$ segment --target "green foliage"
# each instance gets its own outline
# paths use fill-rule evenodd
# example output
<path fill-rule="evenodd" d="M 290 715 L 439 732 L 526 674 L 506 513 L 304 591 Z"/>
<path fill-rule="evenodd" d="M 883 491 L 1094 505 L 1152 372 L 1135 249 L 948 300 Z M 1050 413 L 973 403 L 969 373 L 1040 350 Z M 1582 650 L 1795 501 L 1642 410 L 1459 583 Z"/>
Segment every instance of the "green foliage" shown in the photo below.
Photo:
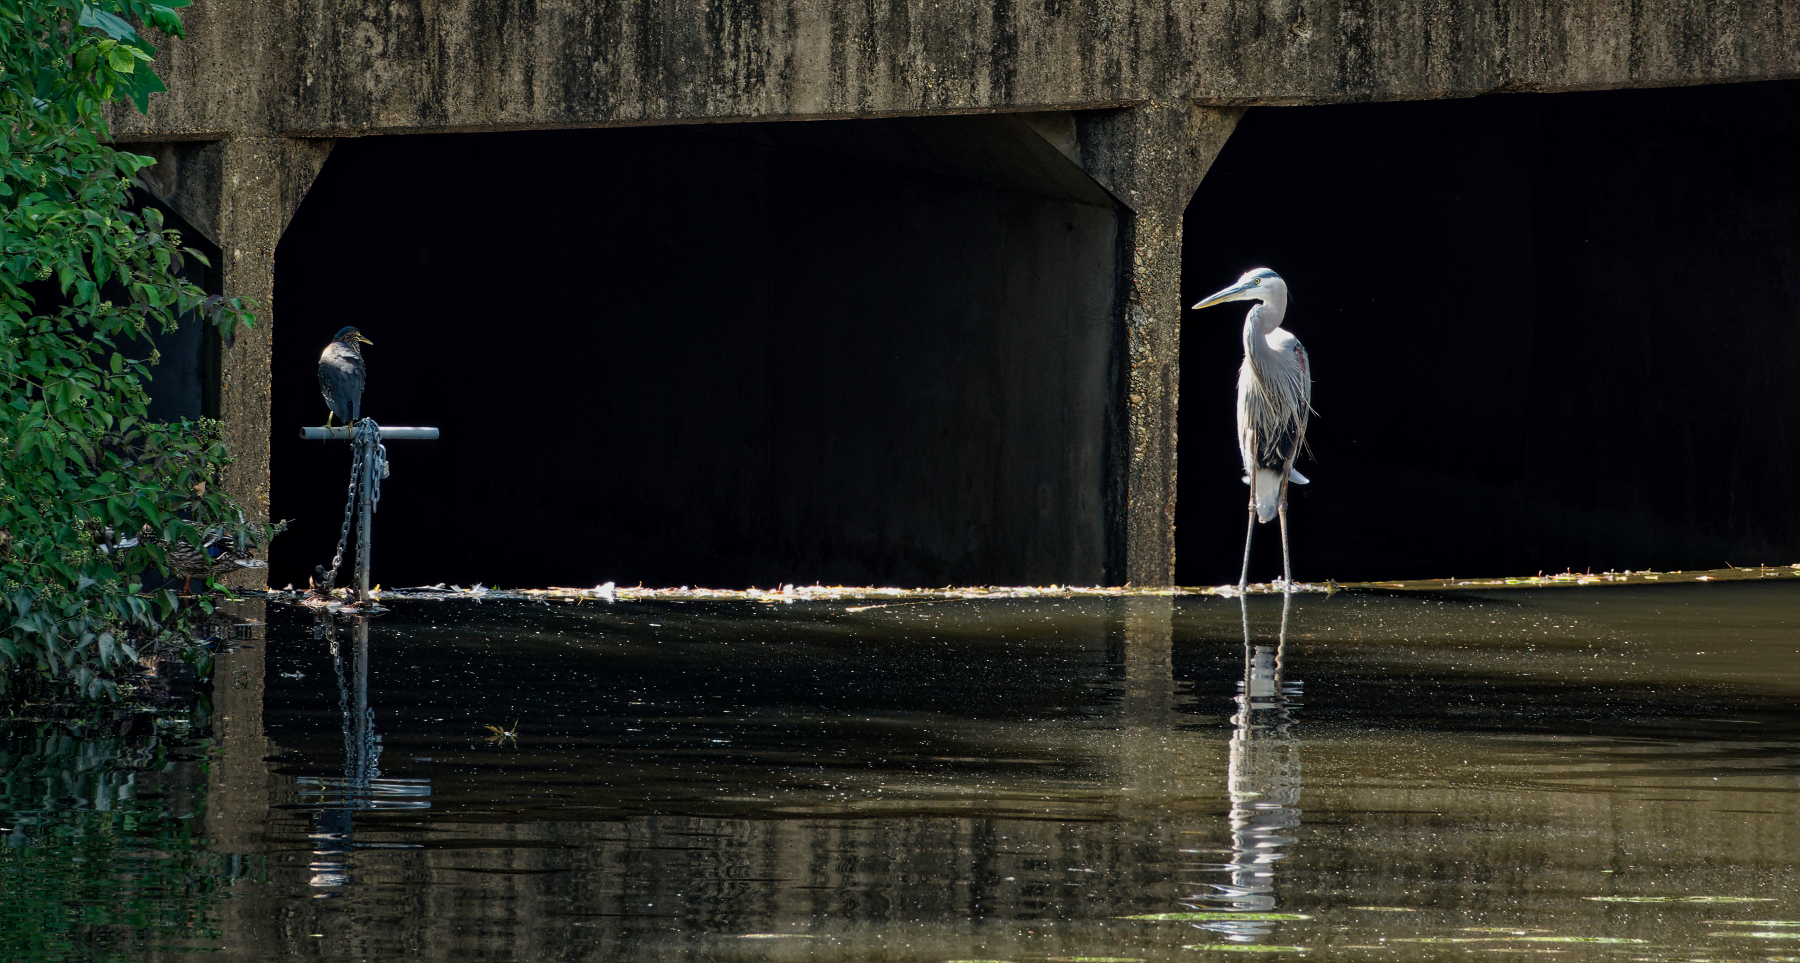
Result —
<path fill-rule="evenodd" d="M 209 297 L 178 273 L 187 258 L 202 259 L 152 210 L 129 210 L 131 177 L 152 160 L 111 147 L 103 111 L 108 102 L 129 99 L 145 110 L 149 94 L 164 89 L 149 67 L 154 50 L 138 33 L 133 21 L 178 36 L 182 25 L 173 10 L 188 0 L 100 0 L 0 0 L 0 452 L 5 465 L 0 510 L 0 696 L 57 690 L 91 699 L 116 695 L 109 674 L 136 658 L 130 640 L 152 632 L 177 608 L 172 592 L 143 593 L 137 573 L 149 565 L 167 571 L 164 544 L 199 544 L 207 531 L 238 528 L 240 546 L 258 541 L 218 485 L 227 459 L 215 423 L 149 423 L 145 384 L 158 357 L 129 357 L 134 340 L 174 329 L 182 316 L 203 317 L 228 338 L 251 319 L 243 300 Z M 125 552 L 103 552 L 97 547 L 135 538 L 146 525 L 161 537 Z"/>

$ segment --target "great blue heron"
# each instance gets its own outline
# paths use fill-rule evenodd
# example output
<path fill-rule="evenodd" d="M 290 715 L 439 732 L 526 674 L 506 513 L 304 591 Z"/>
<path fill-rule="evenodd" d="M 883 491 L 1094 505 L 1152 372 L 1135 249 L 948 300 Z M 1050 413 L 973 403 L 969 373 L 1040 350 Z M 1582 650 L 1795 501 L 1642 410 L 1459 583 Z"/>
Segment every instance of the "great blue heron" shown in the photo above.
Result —
<path fill-rule="evenodd" d="M 366 380 L 366 370 L 359 344 L 372 344 L 356 327 L 348 326 L 341 329 L 321 354 L 317 369 L 320 388 L 330 410 L 325 427 L 330 427 L 333 415 L 349 426 L 360 419 L 360 399 Z"/>
<path fill-rule="evenodd" d="M 1293 334 L 1280 327 L 1289 301 L 1287 285 L 1275 271 L 1261 267 L 1247 272 L 1234 284 L 1198 302 L 1195 310 L 1230 301 L 1256 301 L 1247 314 L 1242 335 L 1244 358 L 1239 375 L 1237 401 L 1238 440 L 1250 494 L 1248 523 L 1239 590 L 1246 588 L 1251 540 L 1256 523 L 1280 517 L 1284 572 L 1284 591 L 1292 591 L 1287 532 L 1287 484 L 1305 484 L 1309 481 L 1292 466 L 1304 446 L 1311 394 L 1310 357 Z"/>

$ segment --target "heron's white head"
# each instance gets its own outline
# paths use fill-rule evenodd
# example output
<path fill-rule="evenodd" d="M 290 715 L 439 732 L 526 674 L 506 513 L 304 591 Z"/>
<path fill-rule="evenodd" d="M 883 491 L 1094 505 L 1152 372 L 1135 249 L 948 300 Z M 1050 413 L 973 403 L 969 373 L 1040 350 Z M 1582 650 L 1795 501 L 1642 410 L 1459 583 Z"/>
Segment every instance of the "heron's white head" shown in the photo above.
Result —
<path fill-rule="evenodd" d="M 1192 306 L 1194 310 L 1227 302 L 1251 300 L 1265 303 L 1279 310 L 1285 308 L 1288 300 L 1287 285 L 1276 272 L 1267 268 L 1256 268 L 1247 272 L 1234 284 L 1207 297 Z"/>

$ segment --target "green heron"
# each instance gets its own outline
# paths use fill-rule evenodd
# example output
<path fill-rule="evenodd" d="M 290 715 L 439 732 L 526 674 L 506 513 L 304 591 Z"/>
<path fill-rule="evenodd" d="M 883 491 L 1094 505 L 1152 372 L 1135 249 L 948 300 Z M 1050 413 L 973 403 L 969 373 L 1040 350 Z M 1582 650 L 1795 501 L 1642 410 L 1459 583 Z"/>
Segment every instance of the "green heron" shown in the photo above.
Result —
<path fill-rule="evenodd" d="M 356 327 L 346 325 L 323 350 L 318 366 L 318 379 L 320 388 L 330 410 L 325 427 L 330 427 L 334 415 L 346 426 L 360 419 L 360 399 L 366 380 L 366 370 L 359 344 L 372 344 Z"/>

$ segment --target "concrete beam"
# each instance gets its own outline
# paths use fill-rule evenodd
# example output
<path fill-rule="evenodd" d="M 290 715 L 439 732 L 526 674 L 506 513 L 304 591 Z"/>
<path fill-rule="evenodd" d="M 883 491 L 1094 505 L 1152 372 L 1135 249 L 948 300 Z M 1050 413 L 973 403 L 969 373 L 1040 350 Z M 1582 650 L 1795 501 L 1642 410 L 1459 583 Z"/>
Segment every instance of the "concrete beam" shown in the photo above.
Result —
<path fill-rule="evenodd" d="M 118 110 L 113 129 L 122 138 L 152 139 L 230 132 L 326 137 L 409 131 L 456 131 L 1082 109 L 1181 101 L 1216 107 L 1469 97 L 1492 92 L 1580 90 L 1735 82 L 1800 77 L 1800 6 L 1789 0 L 1450 0 L 1372 5 L 1363 0 L 1278 0 L 1208 3 L 1197 0 L 1140 0 L 1101 4 L 1034 4 L 987 0 L 741 0 L 705 5 L 676 0 L 544 4 L 521 1 L 370 4 L 343 0 L 215 0 L 186 9 L 190 38 L 167 44 L 157 63 L 171 90 L 155 99 L 148 118 Z"/>
<path fill-rule="evenodd" d="M 1144 586 L 1173 585 L 1180 324 L 1183 310 L 1180 284 L 1183 219 L 1187 203 L 1243 113 L 1241 108 L 1197 108 L 1182 104 L 1153 104 L 1137 108 L 1080 115 L 1076 135 L 1083 167 L 1129 209 L 1121 232 L 1120 295 L 1115 343 L 1114 438 L 1109 454 L 1107 570 L 1110 582 Z"/>

